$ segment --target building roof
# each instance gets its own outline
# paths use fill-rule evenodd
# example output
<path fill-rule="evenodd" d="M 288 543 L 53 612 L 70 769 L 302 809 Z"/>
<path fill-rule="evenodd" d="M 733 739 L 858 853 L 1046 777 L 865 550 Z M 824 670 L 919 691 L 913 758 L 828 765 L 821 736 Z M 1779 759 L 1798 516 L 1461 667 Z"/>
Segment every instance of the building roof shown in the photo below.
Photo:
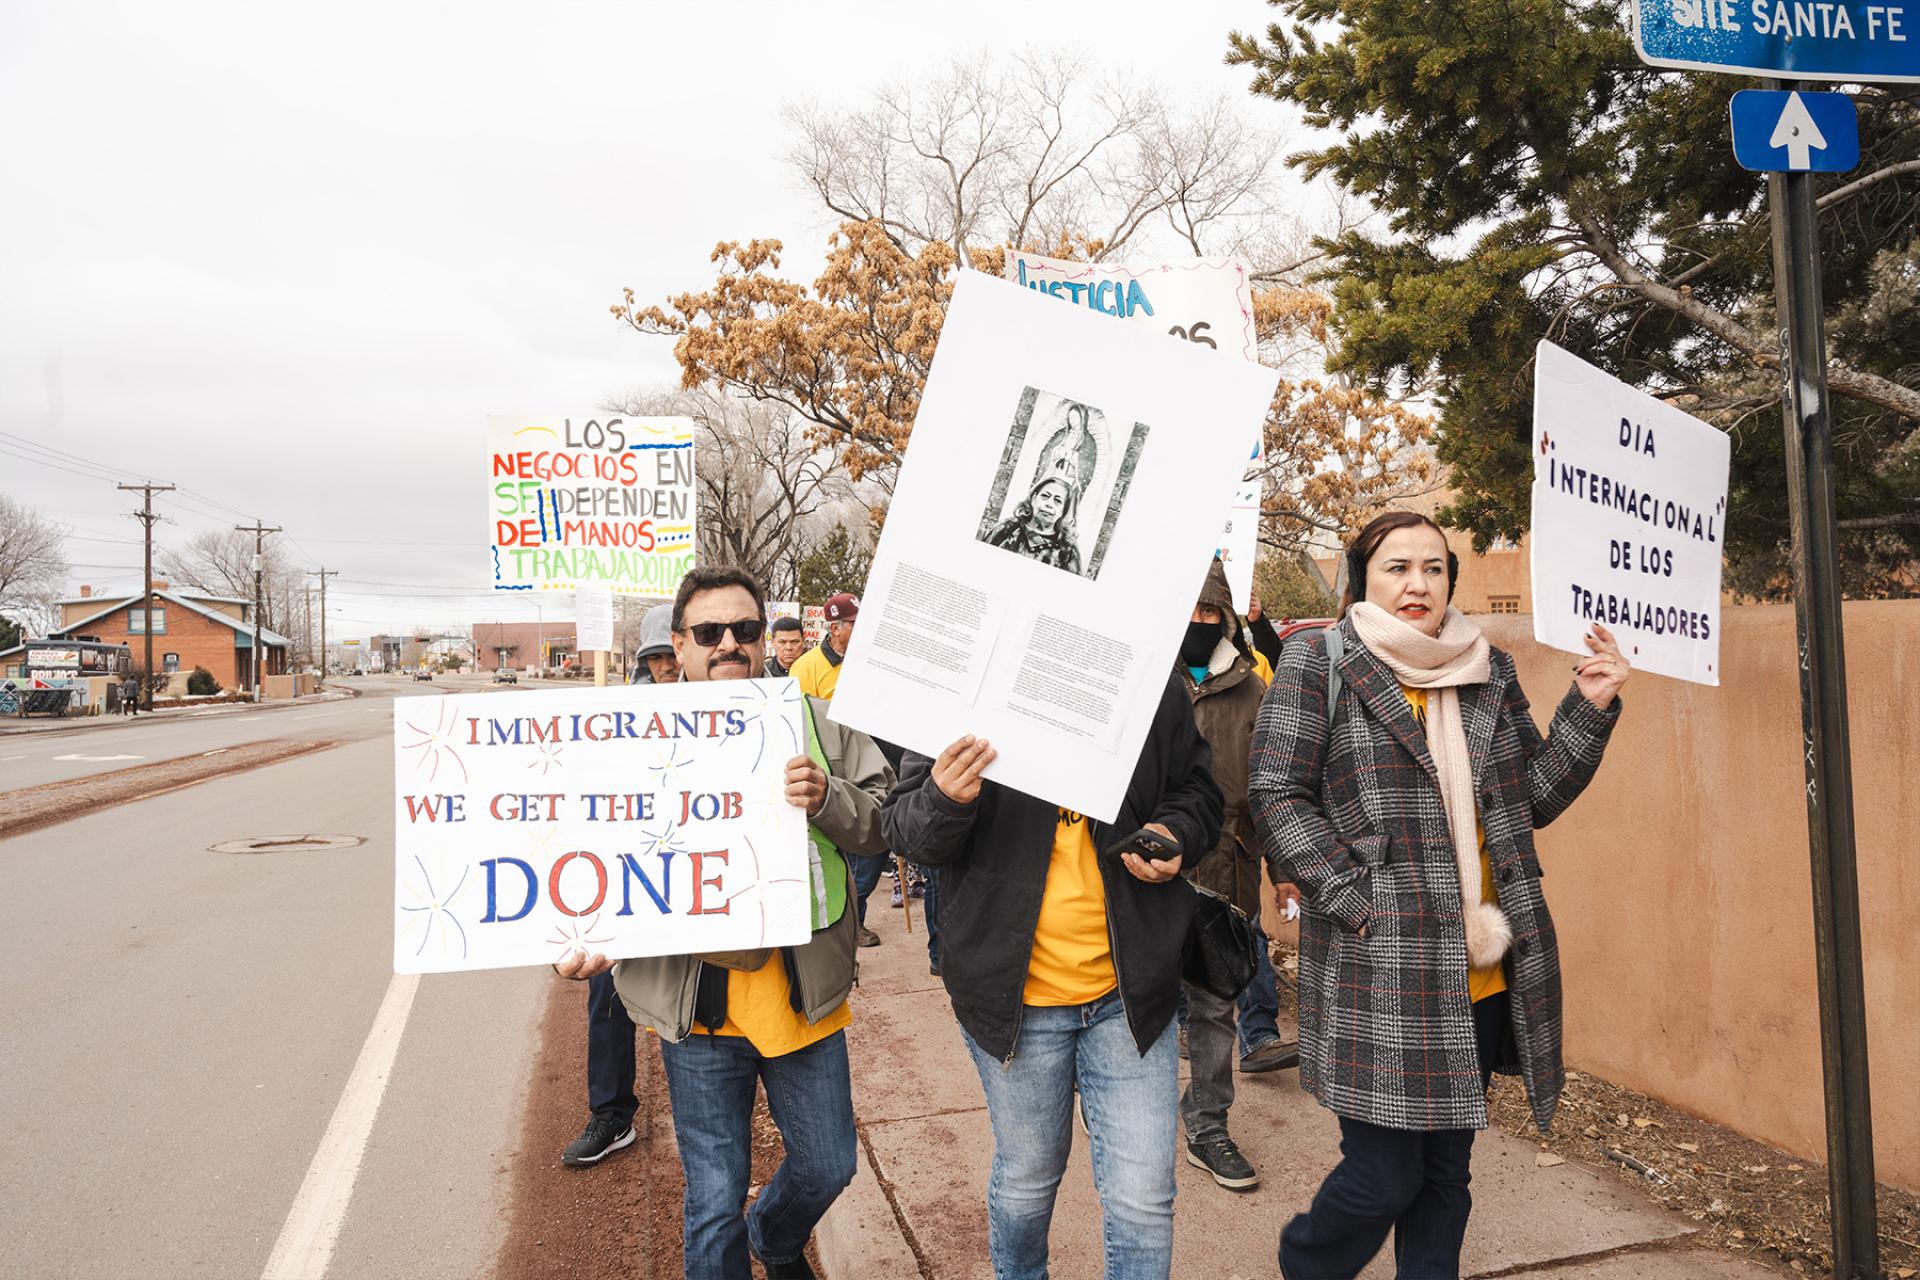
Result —
<path fill-rule="evenodd" d="M 253 604 L 251 597 L 231 596 L 197 590 L 190 592 L 174 588 L 156 589 L 155 595 L 173 593 L 179 596 L 189 596 L 196 600 L 247 605 Z M 53 605 L 81 604 L 117 598 L 108 593 L 103 592 L 86 596 L 72 596 L 51 601 Z M 135 592 L 125 595 L 126 600 L 139 599 L 142 593 Z"/>
<path fill-rule="evenodd" d="M 254 629 L 252 625 L 210 608 L 171 590 L 153 591 L 154 598 L 176 604 L 214 621 L 227 625 L 237 633 L 245 633 L 250 637 Z M 145 599 L 145 593 L 134 593 L 118 598 L 101 596 L 89 597 L 90 601 L 101 602 L 104 608 L 64 626 L 52 629 L 45 638 L 60 638 L 118 610 Z M 262 646 L 292 647 L 292 639 L 263 626 L 259 629 Z M 226 600 L 246 604 L 250 601 L 214 596 L 198 596 L 197 600 Z"/>

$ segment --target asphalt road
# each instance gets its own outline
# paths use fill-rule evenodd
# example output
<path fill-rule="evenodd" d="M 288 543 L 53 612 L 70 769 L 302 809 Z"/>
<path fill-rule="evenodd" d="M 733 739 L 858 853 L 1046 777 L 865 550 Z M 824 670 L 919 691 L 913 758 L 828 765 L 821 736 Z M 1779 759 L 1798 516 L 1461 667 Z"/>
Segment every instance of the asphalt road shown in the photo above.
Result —
<path fill-rule="evenodd" d="M 539 1005 L 553 980 L 536 969 L 421 977 L 396 1028 L 392 964 L 391 697 L 429 688 L 390 678 L 366 681 L 369 695 L 350 702 L 173 725 L 105 728 L 35 740 L 0 739 L 0 757 L 27 750 L 33 759 L 138 741 L 150 759 L 255 738 L 325 733 L 348 744 L 0 841 L 8 921 L 0 933 L 0 1133 L 1 1277 L 261 1277 L 304 1187 L 376 1019 L 398 1038 L 357 1167 L 322 1180 L 346 1209 L 332 1240 L 328 1277 L 472 1277 L 488 1274 L 501 1232 Z M 365 844 L 335 852 L 209 853 L 215 842 L 291 831 L 365 836 Z"/>
<path fill-rule="evenodd" d="M 330 680 L 330 686 L 356 689 L 362 696 L 335 702 L 225 705 L 126 720 L 116 717 L 84 721 L 80 726 L 0 735 L 0 791 L 17 789 L 274 738 L 293 738 L 356 741 L 390 734 L 393 698 L 496 689 L 488 676 L 442 676 L 429 683 L 405 677 L 381 676 Z M 497 686 L 501 694 L 528 687 L 580 687 L 580 682 L 529 681 L 517 686 Z"/>

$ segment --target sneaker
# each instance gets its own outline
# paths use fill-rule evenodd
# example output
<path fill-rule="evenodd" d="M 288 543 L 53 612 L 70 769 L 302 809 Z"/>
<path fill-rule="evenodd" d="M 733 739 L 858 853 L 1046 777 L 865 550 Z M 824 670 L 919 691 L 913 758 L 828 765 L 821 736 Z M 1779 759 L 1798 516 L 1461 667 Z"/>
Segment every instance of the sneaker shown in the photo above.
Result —
<path fill-rule="evenodd" d="M 897 878 L 893 884 L 891 895 L 891 907 L 897 909 L 903 908 L 903 895 Z"/>
<path fill-rule="evenodd" d="M 929 967 L 930 976 L 938 977 L 942 977 L 942 968 L 938 961 L 931 961 Z"/>
<path fill-rule="evenodd" d="M 789 1262 L 781 1263 L 762 1263 L 767 1280 L 815 1280 L 816 1274 L 803 1254 Z"/>
<path fill-rule="evenodd" d="M 1207 1171 L 1220 1186 L 1237 1191 L 1249 1191 L 1260 1185 L 1258 1175 L 1228 1135 L 1223 1132 L 1203 1136 L 1187 1142 L 1187 1159 L 1190 1164 Z"/>
<path fill-rule="evenodd" d="M 910 884 L 908 891 L 908 896 L 913 899 L 918 900 L 924 900 L 925 896 L 925 885 L 921 882 L 915 882 Z"/>
<path fill-rule="evenodd" d="M 1299 1045 L 1295 1042 L 1273 1040 L 1259 1046 L 1239 1058 L 1239 1071 L 1247 1074 L 1270 1072 L 1299 1066 Z"/>
<path fill-rule="evenodd" d="M 881 944 L 881 939 L 875 932 L 861 924 L 858 928 L 857 946 L 864 948 L 876 947 Z"/>
<path fill-rule="evenodd" d="M 611 1153 L 634 1143 L 636 1136 L 631 1122 L 620 1120 L 614 1117 L 596 1114 L 590 1117 L 581 1135 L 564 1150 L 562 1157 L 563 1164 L 572 1167 L 591 1167 Z"/>

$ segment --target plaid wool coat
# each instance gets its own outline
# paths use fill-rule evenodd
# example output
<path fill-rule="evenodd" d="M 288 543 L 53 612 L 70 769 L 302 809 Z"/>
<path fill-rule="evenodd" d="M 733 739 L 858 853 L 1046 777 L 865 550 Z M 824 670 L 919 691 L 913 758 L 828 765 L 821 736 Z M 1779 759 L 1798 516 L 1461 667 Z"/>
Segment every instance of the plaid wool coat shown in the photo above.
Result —
<path fill-rule="evenodd" d="M 1343 623 L 1342 686 L 1329 730 L 1325 633 L 1305 635 L 1286 646 L 1255 724 L 1249 790 L 1258 838 L 1275 880 L 1291 880 L 1302 890 L 1299 1019 L 1302 1085 L 1334 1113 L 1398 1130 L 1485 1128 L 1488 1122 L 1475 1045 L 1458 871 L 1437 775 L 1421 729 L 1393 673 L 1362 644 L 1349 621 Z M 1508 654 L 1493 648 L 1488 682 L 1459 689 L 1475 790 L 1499 902 L 1510 919 L 1514 941 L 1504 962 L 1518 1061 L 1493 1064 L 1522 1078 L 1539 1129 L 1549 1127 L 1563 1086 L 1561 985 L 1555 931 L 1544 899 L 1532 832 L 1561 814 L 1593 778 L 1622 706 L 1602 712 L 1571 688 L 1542 739 Z"/>

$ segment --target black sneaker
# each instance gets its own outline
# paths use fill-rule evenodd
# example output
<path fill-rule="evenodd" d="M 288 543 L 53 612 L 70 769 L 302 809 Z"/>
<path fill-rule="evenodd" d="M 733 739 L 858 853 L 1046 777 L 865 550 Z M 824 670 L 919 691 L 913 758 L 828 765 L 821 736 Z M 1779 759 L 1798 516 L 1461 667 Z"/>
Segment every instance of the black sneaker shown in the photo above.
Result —
<path fill-rule="evenodd" d="M 572 1167 L 591 1167 L 611 1153 L 632 1144 L 636 1137 L 632 1122 L 597 1114 L 590 1117 L 581 1135 L 564 1150 L 562 1157 L 563 1164 Z"/>
<path fill-rule="evenodd" d="M 816 1274 L 803 1254 L 789 1262 L 781 1263 L 762 1263 L 767 1280 L 815 1280 Z"/>
<path fill-rule="evenodd" d="M 1295 1067 L 1299 1065 L 1299 1045 L 1295 1042 L 1273 1040 L 1257 1047 L 1239 1059 L 1238 1068 L 1241 1073 L 1262 1073 Z"/>
<path fill-rule="evenodd" d="M 1188 1163 L 1207 1171 L 1220 1186 L 1237 1191 L 1250 1191 L 1259 1185 L 1259 1176 L 1226 1133 L 1204 1135 L 1187 1143 Z"/>

